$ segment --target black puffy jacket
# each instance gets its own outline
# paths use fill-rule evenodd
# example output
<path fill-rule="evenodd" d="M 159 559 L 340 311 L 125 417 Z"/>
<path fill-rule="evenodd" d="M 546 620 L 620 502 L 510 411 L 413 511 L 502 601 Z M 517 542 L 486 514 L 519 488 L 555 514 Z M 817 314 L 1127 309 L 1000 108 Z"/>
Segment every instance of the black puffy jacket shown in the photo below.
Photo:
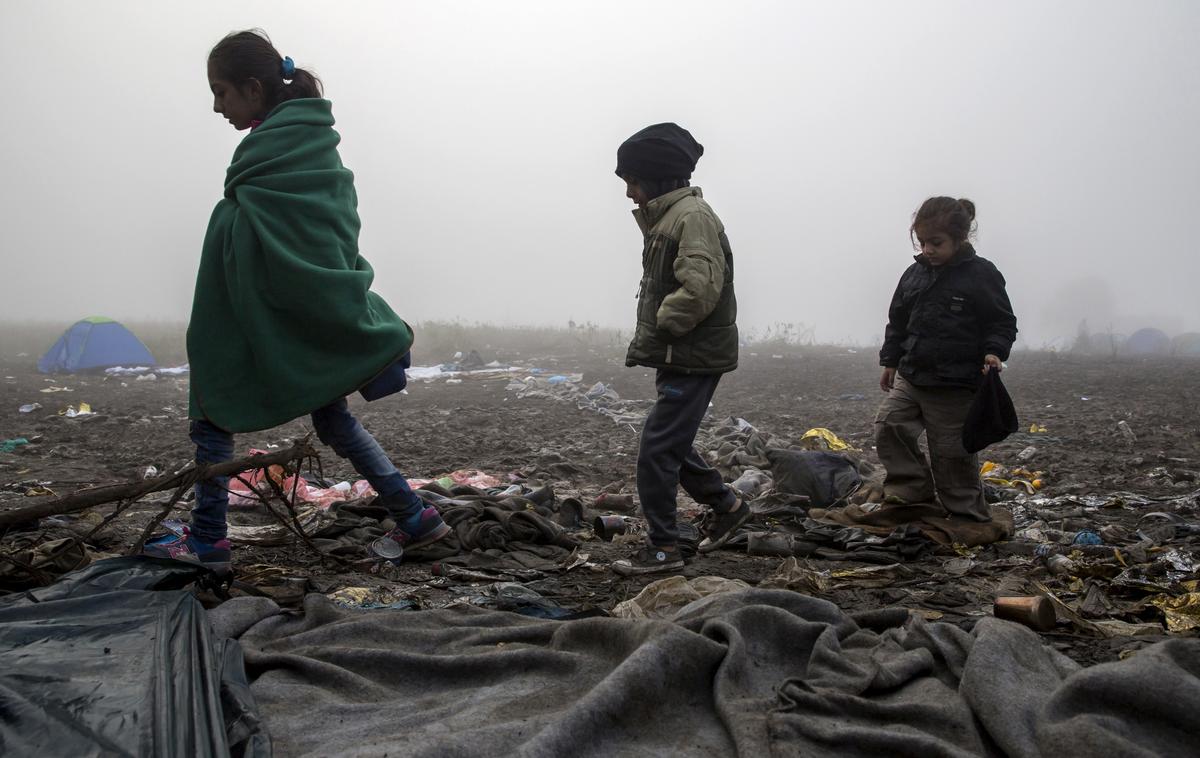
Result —
<path fill-rule="evenodd" d="M 984 355 L 993 354 L 1006 361 L 1017 333 L 1016 321 L 1005 287 L 1004 277 L 990 261 L 978 256 L 968 243 L 945 266 L 931 267 L 921 255 L 903 274 L 891 302 L 883 347 L 880 352 L 880 365 L 897 368 L 903 377 L 916 386 L 949 386 L 976 387 L 981 379 Z"/>

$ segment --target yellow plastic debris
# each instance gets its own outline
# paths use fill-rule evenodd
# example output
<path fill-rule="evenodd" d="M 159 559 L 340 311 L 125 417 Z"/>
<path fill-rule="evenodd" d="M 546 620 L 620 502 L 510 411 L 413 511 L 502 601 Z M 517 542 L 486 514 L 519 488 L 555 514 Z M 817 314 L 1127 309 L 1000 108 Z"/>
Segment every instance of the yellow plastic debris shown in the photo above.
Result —
<path fill-rule="evenodd" d="M 980 469 L 980 475 L 985 476 L 994 470 L 998 468 L 998 464 L 992 461 L 984 461 Z"/>
<path fill-rule="evenodd" d="M 1190 592 L 1180 596 L 1158 595 L 1148 601 L 1162 611 L 1166 622 L 1167 628 L 1170 632 L 1180 632 L 1200 628 L 1200 593 Z"/>
<path fill-rule="evenodd" d="M 851 450 L 855 450 L 855 448 L 844 441 L 827 428 L 812 428 L 805 432 L 800 438 L 802 442 L 809 439 L 823 441 L 825 448 L 832 451 Z"/>
<path fill-rule="evenodd" d="M 1049 431 L 1046 426 L 1040 425 L 1036 423 L 1032 423 L 1029 429 L 1029 433 L 1044 433 Z"/>

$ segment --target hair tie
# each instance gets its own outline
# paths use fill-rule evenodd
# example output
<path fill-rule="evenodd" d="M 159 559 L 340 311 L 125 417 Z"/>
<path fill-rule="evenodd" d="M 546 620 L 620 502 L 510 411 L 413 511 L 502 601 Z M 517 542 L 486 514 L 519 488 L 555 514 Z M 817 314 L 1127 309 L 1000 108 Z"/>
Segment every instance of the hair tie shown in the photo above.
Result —
<path fill-rule="evenodd" d="M 281 70 L 282 78 L 286 80 L 292 79 L 295 72 L 295 66 L 294 62 L 289 56 L 285 56 L 282 61 Z"/>

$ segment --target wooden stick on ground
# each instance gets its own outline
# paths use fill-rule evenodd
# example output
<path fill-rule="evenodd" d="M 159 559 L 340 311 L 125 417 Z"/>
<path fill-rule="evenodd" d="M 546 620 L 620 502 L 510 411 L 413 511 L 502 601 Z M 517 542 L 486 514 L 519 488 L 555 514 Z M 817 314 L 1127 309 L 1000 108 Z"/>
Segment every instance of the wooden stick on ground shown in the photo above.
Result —
<path fill-rule="evenodd" d="M 179 489 L 187 481 L 196 481 L 214 477 L 231 476 L 247 470 L 262 469 L 275 465 L 299 461 L 317 454 L 306 437 L 287 449 L 260 455 L 249 456 L 206 466 L 200 469 L 189 469 L 147 480 L 85 489 L 63 497 L 45 501 L 28 507 L 0 512 L 0 529 L 16 524 L 28 522 L 49 516 L 78 512 L 95 506 L 126 499 L 136 499 L 153 492 Z"/>

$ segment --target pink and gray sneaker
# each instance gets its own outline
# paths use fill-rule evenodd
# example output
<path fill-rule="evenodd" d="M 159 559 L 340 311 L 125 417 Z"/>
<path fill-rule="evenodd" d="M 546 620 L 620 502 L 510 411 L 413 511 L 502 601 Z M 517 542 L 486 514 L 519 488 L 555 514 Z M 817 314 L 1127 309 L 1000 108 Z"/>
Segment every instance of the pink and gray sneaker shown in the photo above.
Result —
<path fill-rule="evenodd" d="M 402 557 L 405 550 L 409 550 L 428 545 L 444 538 L 452 532 L 452 528 L 444 522 L 436 508 L 427 505 L 416 516 L 398 524 L 394 529 L 372 543 L 371 550 L 376 556 L 398 563 Z"/>
<path fill-rule="evenodd" d="M 141 553 L 148 556 L 185 561 L 199 564 L 222 576 L 226 576 L 232 573 L 232 557 L 231 544 L 227 538 L 211 543 L 203 541 L 196 537 L 185 527 L 181 534 L 171 533 L 148 540 L 143 546 Z"/>

